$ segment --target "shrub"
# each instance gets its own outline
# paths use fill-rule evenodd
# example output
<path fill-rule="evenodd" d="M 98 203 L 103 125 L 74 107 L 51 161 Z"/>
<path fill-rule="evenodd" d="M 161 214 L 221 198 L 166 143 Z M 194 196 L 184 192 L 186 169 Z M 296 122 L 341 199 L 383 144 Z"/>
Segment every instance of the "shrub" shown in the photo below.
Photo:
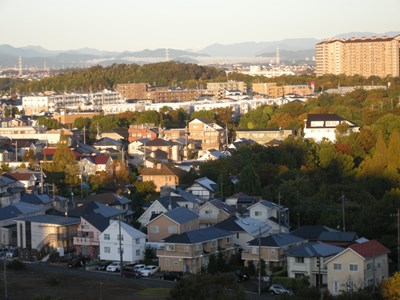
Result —
<path fill-rule="evenodd" d="M 7 268 L 13 270 L 21 270 L 25 269 L 25 265 L 23 263 L 16 259 L 12 260 L 12 261 L 7 263 Z"/>

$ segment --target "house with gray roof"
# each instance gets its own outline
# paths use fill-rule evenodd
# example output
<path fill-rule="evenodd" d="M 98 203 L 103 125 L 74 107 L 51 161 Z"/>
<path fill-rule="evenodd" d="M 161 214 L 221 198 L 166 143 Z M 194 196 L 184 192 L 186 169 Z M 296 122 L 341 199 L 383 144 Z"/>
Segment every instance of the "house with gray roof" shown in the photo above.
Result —
<path fill-rule="evenodd" d="M 21 198 L 20 202 L 28 203 L 44 207 L 49 208 L 51 207 L 52 203 L 52 199 L 49 195 L 45 194 L 24 194 Z"/>
<path fill-rule="evenodd" d="M 215 227 L 229 231 L 234 234 L 233 240 L 234 244 L 244 250 L 247 246 L 248 242 L 256 238 L 260 235 L 261 237 L 265 237 L 270 235 L 271 226 L 270 226 L 264 222 L 254 219 L 248 216 L 232 216 L 227 219 L 214 225 Z"/>
<path fill-rule="evenodd" d="M 265 222 L 272 227 L 271 229 L 271 233 L 289 233 L 289 209 L 282 206 L 282 205 L 263 199 L 248 207 L 249 216 L 253 218 Z"/>
<path fill-rule="evenodd" d="M 77 229 L 80 223 L 80 219 L 62 216 L 48 215 L 39 215 L 18 219 L 16 220 L 17 226 L 17 247 L 27 249 L 41 251 L 43 250 L 50 251 L 50 249 L 56 249 L 62 257 L 65 252 L 73 251 L 73 237 L 76 236 Z"/>
<path fill-rule="evenodd" d="M 191 193 L 200 197 L 207 200 L 213 198 L 218 189 L 216 183 L 209 179 L 205 177 L 202 178 L 196 179 L 193 184 L 186 189 L 187 192 L 191 192 Z"/>
<path fill-rule="evenodd" d="M 216 224 L 227 219 L 232 216 L 235 215 L 236 211 L 234 208 L 217 199 L 213 199 L 203 204 L 199 209 L 200 224 L 200 228 L 208 227 Z"/>
<path fill-rule="evenodd" d="M 295 247 L 300 245 L 306 242 L 306 240 L 290 234 L 286 233 L 281 233 L 279 234 L 273 234 L 266 237 L 256 238 L 250 241 L 246 250 L 242 252 L 242 259 L 248 267 L 250 261 L 252 261 L 255 266 L 257 266 L 260 258 L 264 260 L 266 264 L 266 269 L 268 273 L 275 267 L 286 267 L 286 253 L 291 247 Z"/>
<path fill-rule="evenodd" d="M 170 210 L 157 216 L 146 224 L 148 235 L 148 242 L 159 242 L 169 236 L 173 234 L 178 234 L 198 229 L 199 227 L 199 215 L 185 207 L 179 207 Z"/>
<path fill-rule="evenodd" d="M 115 193 L 109 192 L 107 193 L 103 193 L 92 195 L 90 195 L 84 199 L 80 201 L 78 201 L 78 205 L 94 201 L 102 203 L 108 206 L 111 206 L 115 208 L 124 210 L 128 210 L 130 207 L 131 200 L 121 195 Z"/>
<path fill-rule="evenodd" d="M 14 179 L 4 176 L 0 176 L 0 205 L 3 207 L 20 201 L 21 195 L 25 190 L 23 187 L 17 187 L 17 181 Z"/>
<path fill-rule="evenodd" d="M 194 273 L 198 273 L 203 269 L 207 268 L 210 256 L 221 252 L 227 259 L 238 250 L 234 247 L 233 240 L 233 235 L 231 232 L 215 227 L 208 227 L 200 229 L 172 235 L 164 239 L 164 246 L 159 248 L 157 251 L 157 256 L 159 259 L 159 265 L 162 271 L 177 271 Z"/>
<path fill-rule="evenodd" d="M 298 278 L 308 276 L 310 279 L 310 286 L 320 286 L 323 284 L 327 284 L 327 269 L 325 262 L 345 249 L 344 248 L 319 242 L 309 242 L 299 246 L 290 248 L 287 252 L 287 263 L 288 277 L 293 278 Z"/>
<path fill-rule="evenodd" d="M 115 218 L 123 219 L 126 218 L 127 211 L 123 210 L 110 206 L 108 206 L 100 202 L 95 201 L 91 201 L 67 211 L 65 212 L 69 217 L 73 217 L 77 218 L 84 217 L 95 214 L 99 214 L 108 219 Z"/>

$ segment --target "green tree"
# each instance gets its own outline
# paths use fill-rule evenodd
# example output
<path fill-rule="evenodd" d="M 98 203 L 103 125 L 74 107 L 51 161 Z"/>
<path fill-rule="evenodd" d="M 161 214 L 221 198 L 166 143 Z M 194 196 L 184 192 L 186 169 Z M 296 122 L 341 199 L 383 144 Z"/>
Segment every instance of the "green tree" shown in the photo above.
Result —
<path fill-rule="evenodd" d="M 252 163 L 248 163 L 242 170 L 239 175 L 239 187 L 241 191 L 247 194 L 252 195 L 259 195 L 261 190 L 261 186 L 259 177 L 255 170 L 255 169 Z"/>
<path fill-rule="evenodd" d="M 37 123 L 40 125 L 45 126 L 48 130 L 55 129 L 59 129 L 60 127 L 60 125 L 58 121 L 52 118 L 48 118 L 43 116 L 37 119 Z"/>

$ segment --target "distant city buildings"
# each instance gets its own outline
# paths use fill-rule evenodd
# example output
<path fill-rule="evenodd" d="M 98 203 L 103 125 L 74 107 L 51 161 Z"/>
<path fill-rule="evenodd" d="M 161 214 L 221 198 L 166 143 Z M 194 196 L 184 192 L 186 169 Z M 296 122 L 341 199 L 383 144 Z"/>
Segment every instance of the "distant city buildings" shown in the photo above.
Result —
<path fill-rule="evenodd" d="M 333 74 L 335 75 L 344 74 L 348 76 L 359 75 L 367 77 L 372 76 L 384 77 L 389 76 L 400 76 L 400 35 L 393 37 L 380 37 L 341 39 L 337 38 L 324 40 L 316 45 L 316 73 L 318 76 L 326 74 Z"/>

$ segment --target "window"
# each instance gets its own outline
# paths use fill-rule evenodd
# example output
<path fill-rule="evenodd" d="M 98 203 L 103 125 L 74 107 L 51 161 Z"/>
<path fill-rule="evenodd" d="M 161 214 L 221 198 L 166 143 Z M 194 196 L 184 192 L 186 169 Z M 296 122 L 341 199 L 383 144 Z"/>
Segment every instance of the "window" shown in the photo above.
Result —
<path fill-rule="evenodd" d="M 190 248 L 190 246 L 188 245 L 184 245 L 184 252 L 187 252 L 185 253 L 189 252 Z"/>
<path fill-rule="evenodd" d="M 153 233 L 159 233 L 159 226 L 151 226 L 150 228 L 150 232 Z"/>
<path fill-rule="evenodd" d="M 140 238 L 136 238 L 136 240 L 135 238 L 136 244 L 140 244 Z"/>
<path fill-rule="evenodd" d="M 168 226 L 168 233 L 175 234 L 173 233 L 177 233 L 177 227 L 175 226 Z"/>
<path fill-rule="evenodd" d="M 295 278 L 304 278 L 305 276 L 305 274 L 301 273 L 295 273 Z"/>
<path fill-rule="evenodd" d="M 259 252 L 259 248 L 257 247 L 252 247 L 252 254 L 258 254 Z"/>
<path fill-rule="evenodd" d="M 120 236 L 118 233 L 117 238 L 117 240 L 124 240 L 122 233 Z"/>
<path fill-rule="evenodd" d="M 295 260 L 296 263 L 303 264 L 304 262 L 304 257 L 296 257 Z"/>
<path fill-rule="evenodd" d="M 212 243 L 212 247 L 216 247 L 217 245 L 217 241 L 213 240 L 215 241 L 212 241 L 211 245 Z"/>
<path fill-rule="evenodd" d="M 368 263 L 367 266 L 367 271 L 368 271 L 372 270 L 373 266 L 373 264 L 372 263 Z"/>
<path fill-rule="evenodd" d="M 175 245 L 173 244 L 166 244 L 166 250 L 169 251 L 175 251 Z"/>
<path fill-rule="evenodd" d="M 110 253 L 110 247 L 104 247 L 104 253 Z"/>
<path fill-rule="evenodd" d="M 335 263 L 334 266 L 334 270 L 341 270 L 342 269 L 342 265 L 339 263 Z"/>
<path fill-rule="evenodd" d="M 349 265 L 350 271 L 357 272 L 358 270 L 358 265 L 356 264 L 351 264 Z"/>
<path fill-rule="evenodd" d="M 165 266 L 169 267 L 170 265 L 170 260 L 171 259 L 167 258 L 165 260 Z"/>
<path fill-rule="evenodd" d="M 211 211 L 207 210 L 203 213 L 207 214 L 211 214 Z"/>
<path fill-rule="evenodd" d="M 228 244 L 231 243 L 231 237 L 230 239 L 228 236 L 227 241 Z"/>
<path fill-rule="evenodd" d="M 262 214 L 262 212 L 260 211 L 255 211 L 254 214 L 256 216 L 261 216 Z"/>
<path fill-rule="evenodd" d="M 110 234 L 104 234 L 104 240 L 110 240 Z"/>
<path fill-rule="evenodd" d="M 136 256 L 140 256 L 140 249 L 139 249 L 137 250 L 136 251 Z"/>

